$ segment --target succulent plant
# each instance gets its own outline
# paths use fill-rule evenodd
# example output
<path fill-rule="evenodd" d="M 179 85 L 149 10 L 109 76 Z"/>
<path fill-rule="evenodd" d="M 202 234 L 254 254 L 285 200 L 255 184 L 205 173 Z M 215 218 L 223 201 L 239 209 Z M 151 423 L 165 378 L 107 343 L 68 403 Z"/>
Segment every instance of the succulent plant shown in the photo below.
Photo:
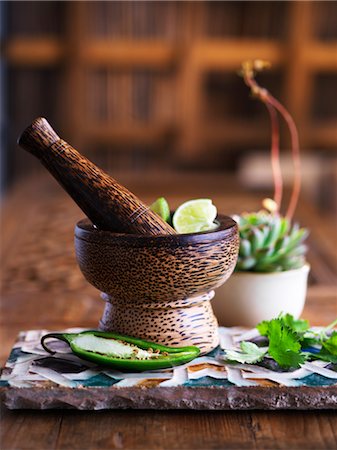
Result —
<path fill-rule="evenodd" d="M 276 272 L 294 269 L 302 267 L 305 263 L 305 255 L 307 248 L 303 242 L 308 235 L 308 231 L 304 228 L 300 228 L 296 223 L 292 225 L 289 219 L 265 210 L 254 213 L 246 213 L 233 217 L 238 222 L 240 237 L 240 247 L 238 260 L 236 268 L 237 271 L 268 272 Z"/>
<path fill-rule="evenodd" d="M 271 164 L 274 182 L 274 199 L 264 199 L 263 205 L 264 209 L 255 213 L 245 213 L 235 217 L 239 227 L 240 239 L 240 248 L 236 271 L 275 272 L 301 268 L 305 263 L 305 255 L 307 248 L 303 243 L 309 232 L 304 228 L 300 228 L 298 224 L 292 224 L 292 220 L 299 198 L 301 182 L 301 171 L 299 137 L 296 125 L 292 117 L 286 108 L 266 89 L 260 86 L 255 78 L 258 73 L 271 66 L 268 62 L 260 60 L 245 61 L 241 67 L 241 74 L 246 85 L 250 88 L 252 95 L 265 105 L 269 114 L 271 123 Z M 290 133 L 291 149 L 294 168 L 294 179 L 289 204 L 285 216 L 280 213 L 283 190 L 283 182 L 280 161 L 280 148 L 279 115 L 285 122 Z"/>

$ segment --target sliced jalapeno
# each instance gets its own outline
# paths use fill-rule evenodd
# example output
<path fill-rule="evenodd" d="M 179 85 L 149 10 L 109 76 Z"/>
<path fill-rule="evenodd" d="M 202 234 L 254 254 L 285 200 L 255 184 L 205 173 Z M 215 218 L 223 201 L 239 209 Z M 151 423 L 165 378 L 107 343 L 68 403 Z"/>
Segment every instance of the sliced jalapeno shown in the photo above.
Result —
<path fill-rule="evenodd" d="M 169 347 L 151 342 L 132 337 L 109 332 L 105 332 L 94 330 L 90 330 L 79 333 L 50 333 L 43 336 L 41 340 L 41 344 L 44 349 L 51 354 L 56 353 L 46 346 L 45 341 L 50 338 L 58 339 L 68 343 L 73 353 L 80 358 L 94 362 L 100 365 L 104 365 L 128 371 L 143 371 L 168 368 L 189 362 L 198 356 L 200 352 L 199 348 L 195 346 L 177 347 Z"/>

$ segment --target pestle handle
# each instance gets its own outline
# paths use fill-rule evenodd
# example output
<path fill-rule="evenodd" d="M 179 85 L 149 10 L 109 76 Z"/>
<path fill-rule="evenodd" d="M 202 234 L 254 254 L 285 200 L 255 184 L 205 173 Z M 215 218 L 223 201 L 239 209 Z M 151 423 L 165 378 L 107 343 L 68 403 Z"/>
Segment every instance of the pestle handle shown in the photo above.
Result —
<path fill-rule="evenodd" d="M 100 229 L 108 231 L 150 235 L 169 234 L 176 234 L 175 230 L 155 213 L 131 192 L 77 151 L 69 144 L 61 139 L 45 118 L 37 118 L 21 135 L 17 141 L 20 146 L 38 158 L 41 162 L 68 193 L 93 223 Z"/>
<path fill-rule="evenodd" d="M 43 157 L 43 153 L 52 145 L 60 140 L 60 138 L 45 118 L 39 117 L 33 121 L 31 125 L 25 129 L 19 138 L 18 143 L 20 146 L 40 159 Z"/>

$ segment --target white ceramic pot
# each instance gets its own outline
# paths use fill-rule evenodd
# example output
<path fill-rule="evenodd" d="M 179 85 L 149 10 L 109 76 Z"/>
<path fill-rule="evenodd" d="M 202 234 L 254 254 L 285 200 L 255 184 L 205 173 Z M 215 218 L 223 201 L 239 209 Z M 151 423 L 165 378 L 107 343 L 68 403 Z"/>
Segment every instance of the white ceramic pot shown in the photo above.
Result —
<path fill-rule="evenodd" d="M 225 284 L 219 287 L 216 291 L 215 297 L 212 302 L 213 309 L 220 325 L 227 326 L 246 326 L 253 327 L 262 320 L 269 320 L 276 317 L 282 312 L 291 314 L 297 319 L 302 313 L 305 301 L 307 288 L 307 280 L 310 267 L 307 263 L 302 268 L 289 271 L 270 273 L 236 272 L 229 278 Z"/>

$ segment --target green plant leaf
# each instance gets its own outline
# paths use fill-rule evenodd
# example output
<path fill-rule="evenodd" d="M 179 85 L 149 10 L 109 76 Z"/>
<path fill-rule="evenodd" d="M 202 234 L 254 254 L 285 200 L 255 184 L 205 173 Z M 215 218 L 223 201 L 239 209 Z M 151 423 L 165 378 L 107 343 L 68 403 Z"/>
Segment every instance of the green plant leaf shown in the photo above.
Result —
<path fill-rule="evenodd" d="M 259 223 L 258 213 L 252 213 L 245 216 L 247 223 L 254 226 L 259 224 L 260 222 Z"/>
<path fill-rule="evenodd" d="M 297 246 L 307 238 L 309 234 L 308 230 L 307 230 L 304 228 L 294 230 L 295 226 L 294 227 L 290 235 L 290 241 L 288 245 L 287 246 L 287 251 L 296 247 Z"/>
<path fill-rule="evenodd" d="M 306 349 L 306 348 L 315 346 L 320 345 L 320 341 L 316 338 L 312 337 L 307 337 L 305 334 L 300 340 L 301 345 L 302 349 Z"/>
<path fill-rule="evenodd" d="M 335 364 L 337 364 L 337 356 L 332 354 L 328 352 L 323 350 L 317 353 L 306 352 L 306 354 L 310 360 L 320 360 L 328 362 Z"/>
<path fill-rule="evenodd" d="M 275 253 L 277 253 L 282 249 L 287 247 L 290 241 L 290 237 L 287 235 L 283 237 L 279 239 L 278 239 L 275 245 Z"/>
<path fill-rule="evenodd" d="M 259 262 L 260 262 L 263 264 L 265 264 L 266 259 L 272 254 L 273 250 L 271 249 L 265 248 L 261 248 L 263 249 L 260 249 L 255 252 L 256 264 L 255 269 Z"/>
<path fill-rule="evenodd" d="M 311 359 L 317 359 L 332 363 L 337 364 L 337 332 L 333 331 L 331 335 L 327 337 L 324 330 L 318 334 L 315 340 L 313 335 L 309 335 L 309 338 L 305 335 L 301 342 L 302 347 L 313 345 L 321 344 L 322 346 L 318 353 L 307 353 Z"/>
<path fill-rule="evenodd" d="M 289 250 L 288 251 L 288 256 L 290 257 L 297 256 L 301 256 L 305 254 L 307 250 L 307 246 L 303 244 L 296 246 L 296 247 Z"/>
<path fill-rule="evenodd" d="M 268 353 L 282 368 L 298 368 L 305 360 L 305 355 L 301 354 L 301 347 L 298 334 L 286 325 L 281 318 L 277 318 L 270 321 L 264 321 L 258 324 L 257 328 L 261 335 L 267 336 L 269 340 L 269 348 Z M 305 326 L 302 324 L 297 324 L 296 326 Z"/>
<path fill-rule="evenodd" d="M 269 346 L 269 353 L 282 368 L 298 368 L 305 360 L 305 356 L 301 352 L 301 347 L 298 336 L 290 329 L 284 325 L 280 319 L 273 319 L 269 324 L 268 330 Z"/>
<path fill-rule="evenodd" d="M 269 325 L 269 321 L 261 321 L 256 327 L 260 334 L 260 335 L 264 336 L 268 336 Z"/>
<path fill-rule="evenodd" d="M 305 260 L 303 256 L 300 256 L 290 257 L 287 256 L 280 259 L 279 262 L 284 270 L 292 270 L 300 268 L 305 264 Z"/>
<path fill-rule="evenodd" d="M 238 220 L 240 237 L 241 242 L 239 256 L 236 270 L 259 272 L 275 272 L 295 269 L 303 266 L 305 262 L 304 256 L 308 248 L 302 243 L 308 234 L 307 230 L 299 227 L 297 223 L 293 224 L 285 217 L 260 211 L 253 213 L 245 213 L 240 216 L 240 220 Z"/>
<path fill-rule="evenodd" d="M 267 351 L 266 349 L 260 348 L 255 344 L 247 341 L 244 341 L 240 343 L 241 352 L 233 350 L 226 350 L 226 358 L 231 361 L 235 361 L 241 363 L 245 363 L 252 364 L 262 360 L 265 355 L 266 355 Z"/>
<path fill-rule="evenodd" d="M 247 239 L 241 239 L 240 242 L 240 246 L 239 255 L 244 257 L 248 257 L 250 255 L 251 251 L 251 244 L 249 240 Z"/>
<path fill-rule="evenodd" d="M 281 222 L 277 216 L 276 218 L 272 219 L 270 223 L 270 231 L 268 236 L 265 242 L 265 245 L 268 246 L 273 243 L 279 238 L 281 227 Z"/>
<path fill-rule="evenodd" d="M 280 218 L 281 224 L 279 235 L 279 237 L 282 238 L 288 231 L 290 227 L 290 224 L 288 219 L 284 217 L 282 217 Z"/>
<path fill-rule="evenodd" d="M 269 227 L 264 225 L 261 228 L 261 229 L 263 236 L 263 248 L 268 248 L 269 246 L 268 242 L 267 241 L 269 234 Z"/>
<path fill-rule="evenodd" d="M 319 331 L 310 328 L 308 321 L 303 319 L 296 319 L 290 314 L 283 314 L 278 317 L 269 321 L 262 321 L 256 327 L 260 334 L 268 338 L 269 346 L 267 350 L 262 348 L 251 342 L 241 342 L 241 351 L 233 350 L 225 351 L 228 360 L 251 364 L 261 361 L 265 355 L 269 356 L 275 360 L 281 368 L 288 369 L 297 368 L 307 360 L 319 360 L 337 364 L 337 331 L 331 331 L 337 324 L 337 319 L 324 329 Z M 317 351 L 304 351 L 312 346 Z"/>
<path fill-rule="evenodd" d="M 322 342 L 322 349 L 331 354 L 337 356 L 337 332 L 335 331 L 333 331 L 330 337 L 326 340 Z"/>
<path fill-rule="evenodd" d="M 299 333 L 307 331 L 309 328 L 309 323 L 307 320 L 301 319 L 295 319 L 291 314 L 287 313 L 287 314 L 281 316 L 280 318 L 282 321 L 284 325 L 285 325 L 293 331 Z"/>
<path fill-rule="evenodd" d="M 238 262 L 238 266 L 237 266 L 239 270 L 248 270 L 255 266 L 256 262 L 255 258 L 249 257 L 244 259 L 243 259 Z"/>
<path fill-rule="evenodd" d="M 256 252 L 255 251 L 258 249 L 262 248 L 264 241 L 264 236 L 262 231 L 258 228 L 254 227 L 252 230 L 252 237 L 251 239 L 252 251 Z"/>

